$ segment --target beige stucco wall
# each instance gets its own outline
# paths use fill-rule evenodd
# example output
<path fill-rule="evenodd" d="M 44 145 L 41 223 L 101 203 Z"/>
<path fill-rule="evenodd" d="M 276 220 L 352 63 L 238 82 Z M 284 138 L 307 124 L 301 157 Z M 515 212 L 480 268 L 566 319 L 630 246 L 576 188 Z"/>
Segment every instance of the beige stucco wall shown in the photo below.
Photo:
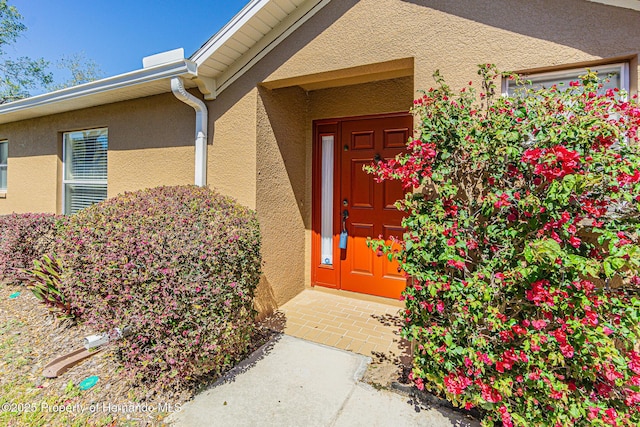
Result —
<path fill-rule="evenodd" d="M 638 85 L 638 52 L 640 48 L 640 12 L 577 0 L 533 0 L 525 2 L 501 0 L 333 0 L 208 105 L 210 118 L 209 185 L 258 210 L 263 236 L 264 277 L 259 292 L 264 310 L 283 303 L 310 284 L 312 124 L 314 119 L 407 111 L 417 90 L 432 86 L 432 73 L 439 68 L 454 89 L 478 78 L 476 64 L 492 62 L 503 70 L 526 70 L 583 64 L 616 58 L 629 58 L 631 87 L 634 92 Z M 0 199 L 0 213 L 30 210 L 55 212 L 57 204 L 60 132 L 88 127 L 109 126 L 109 194 L 152 185 L 193 183 L 193 110 L 166 95 L 0 126 L 0 138 L 10 140 L 9 191 L 6 199 Z"/>
<path fill-rule="evenodd" d="M 274 61 L 263 81 L 269 81 L 410 57 L 415 58 L 415 89 L 427 88 L 433 84 L 432 73 L 439 68 L 454 87 L 463 84 L 476 75 L 476 64 L 490 62 L 505 70 L 520 70 L 561 65 L 637 54 L 640 49 L 640 12 L 577 0 L 536 0 L 515 3 L 510 0 L 462 0 L 453 2 L 448 0 L 343 0 L 332 2 L 294 34 L 295 40 L 288 40 L 280 46 L 266 62 Z M 635 60 L 633 80 L 637 82 L 637 62 Z"/>
<path fill-rule="evenodd" d="M 471 79 L 477 80 L 477 64 L 491 62 L 503 70 L 522 70 L 544 68 L 622 57 L 630 57 L 632 90 L 637 88 L 637 54 L 640 49 L 640 13 L 574 0 L 563 1 L 541 0 L 515 4 L 509 0 L 462 1 L 456 2 L 432 0 L 342 0 L 332 2 L 275 49 L 229 89 L 237 97 L 241 87 L 249 88 L 261 84 L 274 90 L 261 89 L 258 106 L 256 203 L 264 236 L 265 280 L 263 286 L 271 287 L 267 294 L 280 304 L 310 284 L 311 188 L 312 123 L 314 119 L 372 114 L 408 110 L 416 90 L 433 86 L 432 73 L 438 68 L 453 87 L 463 87 Z M 343 85 L 351 71 L 354 80 L 366 81 L 378 68 L 375 64 L 397 62 L 406 63 L 406 58 L 412 61 L 411 76 L 348 86 Z M 303 90 L 318 86 L 325 88 L 317 90 Z M 332 82 L 327 80 L 333 75 L 339 76 Z M 219 98 L 226 99 L 226 91 Z"/>
<path fill-rule="evenodd" d="M 0 199 L 0 214 L 15 212 L 61 212 L 61 144 L 63 132 L 74 130 L 107 127 L 109 132 L 108 171 L 108 197 L 125 191 L 161 185 L 171 185 L 193 183 L 194 155 L 193 135 L 194 131 L 194 115 L 191 108 L 179 102 L 172 95 L 168 94 L 50 116 L 0 126 L 0 139 L 8 139 L 9 145 L 8 180 L 6 199 Z"/>

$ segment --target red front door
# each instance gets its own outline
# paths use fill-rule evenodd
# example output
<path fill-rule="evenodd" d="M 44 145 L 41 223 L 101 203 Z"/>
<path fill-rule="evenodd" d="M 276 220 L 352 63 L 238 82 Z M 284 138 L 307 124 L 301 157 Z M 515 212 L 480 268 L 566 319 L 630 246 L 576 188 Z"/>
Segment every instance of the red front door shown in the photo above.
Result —
<path fill-rule="evenodd" d="M 374 182 L 373 176 L 363 171 L 363 166 L 371 164 L 375 161 L 389 159 L 404 150 L 413 125 L 413 117 L 407 114 L 390 115 L 338 120 L 333 123 L 316 123 L 316 140 L 333 132 L 335 136 L 335 172 L 333 204 L 335 261 L 328 272 L 328 266 L 314 263 L 314 284 L 385 297 L 398 298 L 406 285 L 406 281 L 395 262 L 389 262 L 386 256 L 378 256 L 367 244 L 368 238 L 376 239 L 381 235 L 387 240 L 392 236 L 402 239 L 402 214 L 394 206 L 395 201 L 405 196 L 401 186 L 397 181 Z M 339 249 L 339 236 L 344 227 L 348 235 L 346 249 Z M 314 231 L 319 231 L 315 226 L 320 224 L 321 209 L 318 202 L 314 211 Z M 314 244 L 314 259 L 320 257 L 318 244 Z M 315 195 L 319 195 L 323 189 L 315 185 Z M 314 233 L 314 238 L 318 239 L 318 233 Z"/>

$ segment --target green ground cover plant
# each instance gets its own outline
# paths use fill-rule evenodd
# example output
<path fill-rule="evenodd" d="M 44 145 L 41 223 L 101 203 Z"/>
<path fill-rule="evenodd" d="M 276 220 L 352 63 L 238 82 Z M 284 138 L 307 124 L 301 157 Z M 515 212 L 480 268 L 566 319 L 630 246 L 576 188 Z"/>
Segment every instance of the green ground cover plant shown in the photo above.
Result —
<path fill-rule="evenodd" d="M 486 427 L 500 422 L 505 426 L 640 425 L 640 356 L 637 345 L 639 336 L 640 244 L 640 153 L 638 149 L 640 110 L 636 98 L 616 90 L 604 91 L 596 75 L 590 72 L 568 86 L 531 91 L 522 86 L 519 97 L 499 97 L 495 95 L 499 72 L 490 63 L 479 68 L 482 89 L 478 94 L 473 84 L 454 92 L 436 72 L 437 85 L 414 102 L 418 126 L 415 138 L 408 142 L 408 153 L 369 168 L 378 180 L 400 180 L 409 193 L 397 206 L 406 213 L 404 238 L 397 252 L 377 240 L 371 245 L 397 260 L 411 280 L 403 296 L 406 302 L 404 336 L 416 342 L 412 378 L 418 388 L 442 394 L 460 408 L 482 407 Z"/>

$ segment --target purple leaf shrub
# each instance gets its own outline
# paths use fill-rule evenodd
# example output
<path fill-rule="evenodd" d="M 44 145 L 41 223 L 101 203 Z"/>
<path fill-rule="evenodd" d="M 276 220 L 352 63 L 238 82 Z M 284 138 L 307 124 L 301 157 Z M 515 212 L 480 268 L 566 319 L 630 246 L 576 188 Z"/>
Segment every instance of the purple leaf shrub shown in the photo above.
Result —
<path fill-rule="evenodd" d="M 175 186 L 149 189 L 124 194 L 89 207 L 72 216 L 59 232 L 64 243 L 58 251 L 65 268 L 62 278 L 62 290 L 78 314 L 98 331 L 109 331 L 130 327 L 133 333 L 114 342 L 117 353 L 132 379 L 141 380 L 154 389 L 185 386 L 200 376 L 214 374 L 232 365 L 248 348 L 254 324 L 253 296 L 260 277 L 260 237 L 258 224 L 254 212 L 209 189 L 192 186 Z"/>
<path fill-rule="evenodd" d="M 47 213 L 26 213 L 20 214 L 15 213 L 7 215 L 0 216 L 0 281 L 17 283 L 22 281 L 29 280 L 30 276 L 22 270 L 33 267 L 33 262 L 49 252 L 55 243 L 55 223 L 61 220 L 61 216 Z"/>

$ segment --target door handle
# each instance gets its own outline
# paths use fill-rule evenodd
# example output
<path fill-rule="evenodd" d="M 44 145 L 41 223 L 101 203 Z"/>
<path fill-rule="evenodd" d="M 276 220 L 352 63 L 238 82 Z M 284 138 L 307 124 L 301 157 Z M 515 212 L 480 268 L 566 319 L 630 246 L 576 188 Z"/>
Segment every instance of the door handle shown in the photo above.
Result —
<path fill-rule="evenodd" d="M 346 221 L 349 216 L 349 210 L 345 209 L 342 214 L 342 230 L 340 234 L 339 244 L 339 248 L 341 249 L 345 249 L 347 248 L 347 244 L 348 236 L 346 225 Z"/>

